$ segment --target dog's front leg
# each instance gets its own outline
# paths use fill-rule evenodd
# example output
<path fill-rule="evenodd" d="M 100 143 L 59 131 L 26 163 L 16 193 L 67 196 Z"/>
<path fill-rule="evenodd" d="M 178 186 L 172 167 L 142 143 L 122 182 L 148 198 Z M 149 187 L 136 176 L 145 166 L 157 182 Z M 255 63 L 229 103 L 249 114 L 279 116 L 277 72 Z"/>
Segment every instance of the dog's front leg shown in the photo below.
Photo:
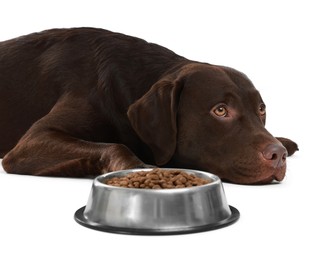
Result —
<path fill-rule="evenodd" d="M 287 138 L 280 137 L 276 137 L 276 139 L 278 139 L 287 150 L 288 154 L 288 156 L 290 156 L 294 154 L 295 152 L 299 150 L 297 144 L 291 140 Z"/>
<path fill-rule="evenodd" d="M 80 140 L 74 140 L 67 137 L 59 136 L 53 137 L 54 133 L 50 133 L 52 140 L 49 141 L 47 133 L 43 133 L 42 137 L 47 139 L 45 143 L 39 140 L 22 141 L 11 151 L 5 156 L 2 162 L 4 168 L 8 173 L 25 174 L 44 176 L 78 177 L 95 176 L 103 173 L 112 171 L 132 168 L 145 167 L 145 164 L 136 157 L 126 146 L 119 144 L 102 144 L 87 142 Z"/>
<path fill-rule="evenodd" d="M 85 140 L 77 136 L 86 136 L 91 130 L 95 128 L 98 121 L 97 114 L 90 105 L 86 106 L 84 99 L 72 98 L 67 95 L 57 103 L 50 113 L 35 123 L 26 133 L 17 144 L 3 159 L 2 163 L 5 170 L 10 173 L 50 176 L 83 177 L 88 176 L 94 176 L 111 171 L 132 168 L 145 167 L 145 164 L 132 153 L 125 145 L 113 143 L 99 143 Z"/>

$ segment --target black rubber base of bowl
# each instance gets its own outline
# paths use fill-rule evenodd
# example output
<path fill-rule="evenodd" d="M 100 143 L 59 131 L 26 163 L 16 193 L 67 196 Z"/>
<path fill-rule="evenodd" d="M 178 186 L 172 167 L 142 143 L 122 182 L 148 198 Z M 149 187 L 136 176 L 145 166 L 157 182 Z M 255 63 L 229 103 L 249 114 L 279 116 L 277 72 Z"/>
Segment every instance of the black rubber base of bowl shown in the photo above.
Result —
<path fill-rule="evenodd" d="M 129 228 L 113 227 L 115 226 L 98 225 L 91 223 L 84 217 L 84 212 L 85 206 L 76 211 L 74 217 L 76 222 L 88 228 L 94 229 L 100 231 L 123 234 L 136 235 L 170 235 L 185 234 L 201 232 L 213 230 L 225 227 L 234 223 L 239 219 L 240 214 L 238 210 L 230 205 L 231 213 L 232 213 L 230 217 L 221 221 L 207 225 L 201 226 L 191 227 L 179 229 L 145 229 Z"/>

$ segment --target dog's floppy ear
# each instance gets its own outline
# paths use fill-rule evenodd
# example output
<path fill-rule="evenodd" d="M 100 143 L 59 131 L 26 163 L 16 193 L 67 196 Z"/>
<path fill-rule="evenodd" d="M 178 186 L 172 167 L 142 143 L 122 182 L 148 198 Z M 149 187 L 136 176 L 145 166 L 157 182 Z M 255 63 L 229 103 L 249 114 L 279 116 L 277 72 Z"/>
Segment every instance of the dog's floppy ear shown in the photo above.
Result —
<path fill-rule="evenodd" d="M 153 85 L 149 91 L 145 95 L 130 106 L 127 113 L 132 126 L 138 135 L 151 149 L 154 155 L 155 161 L 157 165 L 161 165 L 165 164 L 170 160 L 176 149 L 177 127 L 177 108 L 182 86 L 181 82 L 163 79 Z"/>

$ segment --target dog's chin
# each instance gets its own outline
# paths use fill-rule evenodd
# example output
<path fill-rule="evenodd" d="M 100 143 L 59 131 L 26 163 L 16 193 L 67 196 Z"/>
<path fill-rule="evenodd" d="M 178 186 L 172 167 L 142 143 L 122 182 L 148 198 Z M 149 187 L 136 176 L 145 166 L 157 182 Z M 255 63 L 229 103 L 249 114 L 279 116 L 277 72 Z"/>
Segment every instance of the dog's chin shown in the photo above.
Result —
<path fill-rule="evenodd" d="M 284 179 L 286 170 L 286 166 L 284 165 L 283 167 L 279 168 L 271 168 L 273 169 L 268 168 L 257 170 L 251 170 L 250 173 L 243 172 L 239 171 L 232 171 L 232 175 L 226 174 L 217 174 L 222 180 L 222 181 L 236 184 L 251 185 L 263 185 L 270 184 L 279 183 Z M 251 172 L 258 172 L 258 174 L 254 175 L 251 174 Z"/>
<path fill-rule="evenodd" d="M 267 178 L 256 182 L 250 183 L 252 185 L 261 185 L 274 184 L 282 182 L 280 181 L 279 181 L 274 178 L 274 176 L 271 176 Z"/>
<path fill-rule="evenodd" d="M 258 185 L 262 185 L 278 183 L 282 182 L 285 176 L 286 168 L 285 164 L 284 166 L 280 168 L 272 169 L 272 172 L 268 171 L 258 175 L 258 177 L 256 176 L 251 179 L 250 178 L 250 182 L 245 184 Z"/>

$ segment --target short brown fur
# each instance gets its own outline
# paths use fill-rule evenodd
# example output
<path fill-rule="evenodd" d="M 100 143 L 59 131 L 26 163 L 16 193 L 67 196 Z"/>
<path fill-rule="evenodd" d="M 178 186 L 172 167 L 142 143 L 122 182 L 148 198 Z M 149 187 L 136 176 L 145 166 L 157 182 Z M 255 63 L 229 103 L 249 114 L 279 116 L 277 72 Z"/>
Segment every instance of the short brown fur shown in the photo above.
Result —
<path fill-rule="evenodd" d="M 0 155 L 4 169 L 10 173 L 50 176 L 84 177 L 97 175 L 110 171 L 154 165 L 173 167 L 186 167 L 209 171 L 230 182 L 246 184 L 270 182 L 274 179 L 281 181 L 285 175 L 287 153 L 292 154 L 299 148 L 293 141 L 283 138 L 278 140 L 265 130 L 265 115 L 259 114 L 263 102 L 258 92 L 245 75 L 233 69 L 189 60 L 161 46 L 133 37 L 100 29 L 88 28 L 54 29 L 17 38 L 0 43 Z M 221 112 L 220 103 L 227 112 L 225 117 L 218 116 L 213 108 L 217 106 Z"/>

